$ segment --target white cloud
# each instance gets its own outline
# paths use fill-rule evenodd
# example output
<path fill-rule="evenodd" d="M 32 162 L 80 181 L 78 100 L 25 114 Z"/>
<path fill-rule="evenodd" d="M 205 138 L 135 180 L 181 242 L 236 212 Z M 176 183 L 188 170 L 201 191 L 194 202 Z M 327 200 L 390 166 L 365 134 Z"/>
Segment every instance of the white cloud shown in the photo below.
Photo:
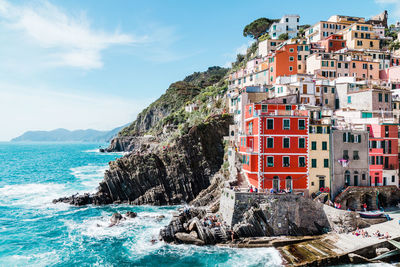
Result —
<path fill-rule="evenodd" d="M 222 66 L 227 68 L 231 67 L 231 63 L 235 61 L 236 59 L 237 54 L 240 54 L 245 55 L 247 51 L 248 47 L 250 47 L 254 41 L 251 41 L 251 40 L 246 43 L 234 49 L 233 52 L 229 53 L 227 53 L 223 55 L 227 60 L 224 65 Z"/>
<path fill-rule="evenodd" d="M 128 99 L 107 95 L 93 94 L 79 95 L 71 93 L 59 93 L 40 88 L 40 89 L 25 88 L 6 84 L 0 84 L 0 104 L 1 124 L 4 126 L 0 132 L 0 140 L 8 140 L 17 136 L 28 130 L 50 130 L 58 128 L 66 128 L 72 130 L 93 128 L 91 129 L 108 130 L 123 125 L 134 120 L 137 114 L 152 101 L 149 99 Z"/>
<path fill-rule="evenodd" d="M 120 33 L 116 31 L 113 33 L 109 33 L 93 30 L 87 18 L 83 13 L 77 16 L 67 14 L 48 2 L 42 2 L 38 5 L 32 5 L 16 6 L 4 0 L 0 0 L 0 16 L 8 29 L 21 32 L 30 40 L 42 48 L 51 49 L 53 61 L 48 63 L 56 65 L 77 67 L 87 69 L 99 68 L 103 66 L 101 55 L 102 51 L 113 45 L 129 45 L 146 41 L 147 37 L 135 37 L 131 34 Z"/>
<path fill-rule="evenodd" d="M 388 6 L 393 6 L 393 10 L 392 10 L 397 20 L 399 16 L 400 18 L 400 0 L 375 0 L 375 3 L 379 4 L 384 7 Z"/>

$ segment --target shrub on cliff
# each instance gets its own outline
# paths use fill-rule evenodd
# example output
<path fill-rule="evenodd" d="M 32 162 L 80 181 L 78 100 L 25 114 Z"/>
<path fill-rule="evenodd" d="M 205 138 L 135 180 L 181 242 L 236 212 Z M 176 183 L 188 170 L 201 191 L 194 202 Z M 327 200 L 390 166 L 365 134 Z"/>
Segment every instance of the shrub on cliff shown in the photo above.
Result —
<path fill-rule="evenodd" d="M 204 91 L 208 93 L 211 85 L 218 83 L 224 85 L 223 79 L 229 69 L 214 66 L 209 68 L 204 72 L 196 72 L 186 77 L 183 81 L 179 81 L 171 84 L 167 90 L 162 96 L 152 103 L 138 115 L 135 121 L 119 133 L 120 136 L 128 136 L 139 135 L 148 132 L 156 133 L 161 131 L 163 126 L 171 123 L 177 125 L 186 121 L 187 117 L 184 113 L 184 108 L 187 103 L 191 103 L 200 93 Z M 211 95 L 215 94 L 213 91 Z"/>

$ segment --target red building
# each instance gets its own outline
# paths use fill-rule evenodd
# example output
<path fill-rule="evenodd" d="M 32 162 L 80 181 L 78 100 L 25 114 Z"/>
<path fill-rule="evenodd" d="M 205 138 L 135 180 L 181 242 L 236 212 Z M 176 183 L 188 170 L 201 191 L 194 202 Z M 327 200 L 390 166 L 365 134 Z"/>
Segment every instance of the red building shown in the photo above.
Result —
<path fill-rule="evenodd" d="M 244 135 L 240 137 L 239 151 L 242 156 L 243 166 L 243 170 L 247 177 L 250 184 L 261 189 L 288 189 L 296 191 L 304 191 L 307 189 L 308 135 L 308 110 L 299 110 L 297 105 L 289 104 L 253 104 L 246 105 L 245 112 Z"/>
<path fill-rule="evenodd" d="M 370 180 L 370 186 L 394 185 L 399 186 L 398 177 L 398 169 L 399 165 L 398 158 L 398 130 L 397 125 L 391 124 L 377 124 L 368 126 L 369 136 L 369 158 Z"/>
<path fill-rule="evenodd" d="M 347 41 L 343 40 L 343 36 L 338 34 L 333 34 L 323 40 L 319 41 L 320 45 L 325 48 L 325 52 L 334 52 L 342 49 L 346 47 L 346 42 Z"/>

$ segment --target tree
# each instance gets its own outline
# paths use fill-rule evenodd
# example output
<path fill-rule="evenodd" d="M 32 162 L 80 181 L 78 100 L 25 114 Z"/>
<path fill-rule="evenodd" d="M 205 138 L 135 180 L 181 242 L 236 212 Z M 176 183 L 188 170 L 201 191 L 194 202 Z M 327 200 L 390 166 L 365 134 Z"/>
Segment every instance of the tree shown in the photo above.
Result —
<path fill-rule="evenodd" d="M 299 28 L 297 35 L 300 39 L 301 38 L 305 36 L 305 31 L 306 29 L 311 27 L 311 25 L 307 24 L 305 25 L 301 25 Z"/>
<path fill-rule="evenodd" d="M 267 32 L 273 22 L 277 21 L 277 20 L 265 18 L 260 18 L 256 20 L 255 20 L 249 24 L 244 27 L 243 34 L 244 37 L 248 37 L 248 36 L 254 39 L 257 39 L 262 35 Z"/>
<path fill-rule="evenodd" d="M 278 36 L 279 41 L 280 40 L 288 40 L 289 38 L 289 37 L 288 33 L 284 33 Z"/>
<path fill-rule="evenodd" d="M 400 42 L 398 41 L 393 41 L 389 44 L 388 49 L 391 51 L 399 50 L 400 48 Z"/>

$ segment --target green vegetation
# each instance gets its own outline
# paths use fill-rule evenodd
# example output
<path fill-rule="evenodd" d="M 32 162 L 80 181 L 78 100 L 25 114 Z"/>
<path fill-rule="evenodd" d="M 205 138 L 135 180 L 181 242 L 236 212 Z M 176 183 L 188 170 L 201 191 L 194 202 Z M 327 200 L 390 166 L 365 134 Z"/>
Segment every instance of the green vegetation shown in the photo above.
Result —
<path fill-rule="evenodd" d="M 245 63 L 254 57 L 258 47 L 258 42 L 253 42 L 251 46 L 247 49 L 246 54 L 247 55 L 238 54 L 235 62 L 232 63 L 232 67 L 231 72 L 233 72 L 239 69 L 240 68 L 244 67 Z"/>
<path fill-rule="evenodd" d="M 147 133 L 154 134 L 159 134 L 165 125 L 178 125 L 185 122 L 189 119 L 189 114 L 185 110 L 186 105 L 195 101 L 205 102 L 210 98 L 223 91 L 222 89 L 226 90 L 226 87 L 223 81 L 228 69 L 219 67 L 210 67 L 206 72 L 196 72 L 186 77 L 183 81 L 179 81 L 172 84 L 162 96 L 151 104 L 138 115 L 135 121 L 119 133 L 120 136 L 129 136 Z"/>
<path fill-rule="evenodd" d="M 299 26 L 299 31 L 298 29 L 297 37 L 302 38 L 306 37 L 305 36 L 305 30 L 311 27 L 311 26 L 312 25 L 307 24 Z"/>
<path fill-rule="evenodd" d="M 399 50 L 400 48 L 400 41 L 396 40 L 391 42 L 390 41 L 388 48 L 391 51 Z"/>
<path fill-rule="evenodd" d="M 288 40 L 289 39 L 289 35 L 286 33 L 284 33 L 278 36 L 279 41 L 280 40 Z"/>
<path fill-rule="evenodd" d="M 385 29 L 385 36 L 390 37 L 394 38 L 392 39 L 395 40 L 396 40 L 398 35 L 398 34 L 394 29 L 395 26 L 394 25 L 390 25 L 390 27 Z"/>
<path fill-rule="evenodd" d="M 257 39 L 261 36 L 267 32 L 272 23 L 279 21 L 280 20 L 265 18 L 260 18 L 256 20 L 245 26 L 245 27 L 243 31 L 243 35 L 244 37 L 248 37 L 248 36 L 254 39 Z"/>

